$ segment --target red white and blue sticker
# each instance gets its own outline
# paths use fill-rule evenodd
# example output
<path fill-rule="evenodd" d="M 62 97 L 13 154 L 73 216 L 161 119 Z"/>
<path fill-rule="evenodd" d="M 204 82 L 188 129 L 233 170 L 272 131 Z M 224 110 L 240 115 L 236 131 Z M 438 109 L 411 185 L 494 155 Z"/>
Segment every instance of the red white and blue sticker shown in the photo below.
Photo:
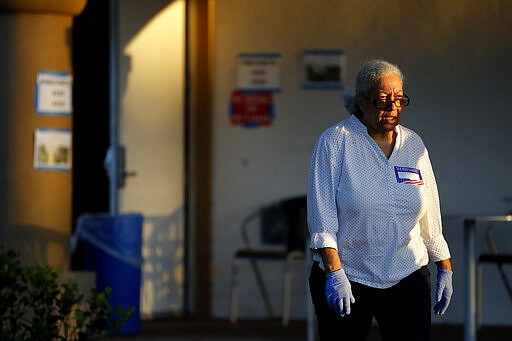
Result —
<path fill-rule="evenodd" d="M 403 184 L 424 185 L 424 181 L 421 174 L 420 170 L 416 168 L 406 167 L 395 166 L 395 173 L 397 181 L 397 183 Z"/>

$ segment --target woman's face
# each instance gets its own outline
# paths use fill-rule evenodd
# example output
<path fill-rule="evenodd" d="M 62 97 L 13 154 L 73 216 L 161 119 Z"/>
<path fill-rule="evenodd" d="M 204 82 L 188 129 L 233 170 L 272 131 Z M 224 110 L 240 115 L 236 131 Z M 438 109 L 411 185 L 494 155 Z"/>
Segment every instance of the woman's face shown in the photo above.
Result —
<path fill-rule="evenodd" d="M 395 101 L 404 97 L 402 81 L 398 75 L 394 74 L 390 74 L 381 78 L 376 86 L 369 92 L 368 96 L 359 96 L 357 102 L 363 114 L 361 120 L 363 124 L 367 127 L 370 133 L 375 133 L 380 134 L 392 131 L 399 123 L 401 112 L 404 106 L 396 106 Z"/>

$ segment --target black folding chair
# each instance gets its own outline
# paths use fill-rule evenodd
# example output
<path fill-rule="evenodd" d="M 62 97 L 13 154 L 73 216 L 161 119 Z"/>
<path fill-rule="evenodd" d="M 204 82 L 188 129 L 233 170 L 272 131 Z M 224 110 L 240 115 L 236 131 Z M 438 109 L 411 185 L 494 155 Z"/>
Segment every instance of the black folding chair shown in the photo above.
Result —
<path fill-rule="evenodd" d="M 251 268 L 255 276 L 257 285 L 263 299 L 268 316 L 274 319 L 274 313 L 258 262 L 262 260 L 284 262 L 283 307 L 282 322 L 285 327 L 289 324 L 291 300 L 290 302 L 292 276 L 291 269 L 292 260 L 305 259 L 305 238 L 307 229 L 306 216 L 306 196 L 299 196 L 262 207 L 249 215 L 241 224 L 241 234 L 244 247 L 236 251 L 233 259 L 232 268 L 231 308 L 230 319 L 232 323 L 236 323 L 238 306 L 238 276 L 240 261 L 245 260 L 250 261 Z M 255 233 L 249 233 L 252 228 L 259 228 L 260 245 L 256 249 L 250 237 Z"/>

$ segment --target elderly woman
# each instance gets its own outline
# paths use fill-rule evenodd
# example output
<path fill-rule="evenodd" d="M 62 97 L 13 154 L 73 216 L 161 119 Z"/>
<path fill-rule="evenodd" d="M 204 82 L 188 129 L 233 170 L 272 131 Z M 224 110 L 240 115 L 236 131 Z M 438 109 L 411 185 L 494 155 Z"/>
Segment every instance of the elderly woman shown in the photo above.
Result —
<path fill-rule="evenodd" d="M 344 98 L 351 117 L 329 128 L 320 136 L 312 155 L 308 183 L 308 222 L 313 253 L 313 264 L 309 279 L 311 292 L 317 318 L 321 340 L 366 340 L 373 317 L 378 323 L 383 340 L 430 340 L 431 318 L 430 275 L 427 265 L 431 260 L 438 266 L 435 314 L 444 314 L 449 304 L 452 293 L 452 271 L 449 248 L 443 236 L 437 187 L 427 150 L 418 134 L 399 124 L 401 114 L 410 101 L 403 88 L 403 74 L 397 66 L 383 60 L 372 60 L 362 66 L 357 76 L 355 94 Z"/>

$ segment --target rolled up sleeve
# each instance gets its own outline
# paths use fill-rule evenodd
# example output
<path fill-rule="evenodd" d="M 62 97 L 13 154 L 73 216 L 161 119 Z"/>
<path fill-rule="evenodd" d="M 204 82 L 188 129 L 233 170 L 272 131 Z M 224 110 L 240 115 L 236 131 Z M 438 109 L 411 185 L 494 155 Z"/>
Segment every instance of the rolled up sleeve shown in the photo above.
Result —
<path fill-rule="evenodd" d="M 308 208 L 308 224 L 310 235 L 310 247 L 312 250 L 328 247 L 338 249 L 337 240 L 337 234 L 339 226 L 336 202 L 336 193 L 341 172 L 340 151 L 341 144 L 339 140 L 334 138 L 336 131 L 332 132 L 337 128 L 331 128 L 322 135 L 315 146 L 311 160 L 308 179 L 307 210 Z"/>

